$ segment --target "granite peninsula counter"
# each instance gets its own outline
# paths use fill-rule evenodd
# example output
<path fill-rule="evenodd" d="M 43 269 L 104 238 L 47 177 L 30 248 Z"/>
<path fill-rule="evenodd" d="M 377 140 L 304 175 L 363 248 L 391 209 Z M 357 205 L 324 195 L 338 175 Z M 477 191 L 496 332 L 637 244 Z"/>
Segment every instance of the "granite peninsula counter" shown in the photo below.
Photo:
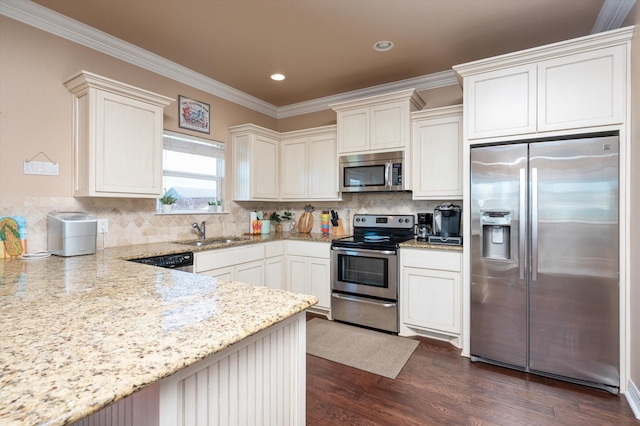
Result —
<path fill-rule="evenodd" d="M 176 244 L 159 243 L 146 245 L 107 249 L 94 255 L 65 258 L 54 256 L 39 260 L 0 260 L 0 420 L 1 425 L 70 424 L 142 389 L 151 388 L 217 356 L 251 341 L 253 345 L 269 345 L 269 334 L 264 343 L 257 338 L 273 330 L 281 335 L 285 323 L 295 330 L 290 349 L 272 346 L 272 361 L 276 361 L 276 351 L 283 351 L 284 357 L 302 357 L 301 364 L 292 377 L 304 372 L 304 310 L 318 302 L 316 297 L 239 283 L 127 262 L 123 258 L 192 250 Z M 179 394 L 186 400 L 187 385 L 172 383 L 169 393 Z M 160 389 L 151 395 L 166 397 L 167 391 Z M 181 407 L 169 410 L 187 416 Z M 160 423 L 174 424 L 174 420 L 161 419 Z"/>

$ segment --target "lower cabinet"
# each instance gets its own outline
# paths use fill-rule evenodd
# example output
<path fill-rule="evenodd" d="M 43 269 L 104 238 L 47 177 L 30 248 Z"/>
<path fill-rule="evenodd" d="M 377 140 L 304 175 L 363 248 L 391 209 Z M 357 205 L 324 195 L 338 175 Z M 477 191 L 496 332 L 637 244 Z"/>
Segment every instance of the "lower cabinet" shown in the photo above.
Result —
<path fill-rule="evenodd" d="M 456 346 L 460 346 L 461 314 L 461 276 L 462 254 L 456 251 L 415 249 L 401 248 L 401 272 L 400 295 L 401 335 L 414 335 L 418 334 L 448 340 Z"/>
<path fill-rule="evenodd" d="M 194 272 L 201 275 L 211 276 L 220 279 L 242 282 L 301 293 L 315 295 L 320 301 L 311 309 L 327 313 L 330 309 L 330 243 L 326 242 L 298 241 L 287 240 L 256 244 L 251 244 L 244 246 L 225 249 L 217 249 L 198 252 L 194 252 Z"/>
<path fill-rule="evenodd" d="M 286 241 L 286 255 L 285 259 L 286 271 L 286 281 L 288 284 L 288 290 L 301 293 L 314 295 L 319 299 L 318 304 L 314 306 L 314 310 L 329 311 L 331 298 L 330 283 L 330 243 L 320 242 Z"/>
<path fill-rule="evenodd" d="M 286 289 L 285 272 L 285 241 L 277 241 L 265 244 L 265 285 L 270 288 L 281 289 Z"/>
<path fill-rule="evenodd" d="M 227 280 L 238 281 L 261 286 L 265 285 L 265 244 L 251 245 L 243 247 L 238 247 L 198 252 L 194 253 L 194 272 L 201 275 L 205 275 Z"/>

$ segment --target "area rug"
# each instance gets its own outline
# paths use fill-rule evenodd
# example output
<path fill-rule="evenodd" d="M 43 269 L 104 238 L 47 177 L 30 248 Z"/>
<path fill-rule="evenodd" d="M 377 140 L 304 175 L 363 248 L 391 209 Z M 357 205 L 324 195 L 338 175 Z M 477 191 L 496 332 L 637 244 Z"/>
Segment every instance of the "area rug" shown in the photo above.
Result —
<path fill-rule="evenodd" d="M 307 321 L 307 353 L 311 355 L 326 359 L 376 374 L 392 379 L 396 378 L 418 345 L 419 341 L 334 322 L 317 318 Z"/>

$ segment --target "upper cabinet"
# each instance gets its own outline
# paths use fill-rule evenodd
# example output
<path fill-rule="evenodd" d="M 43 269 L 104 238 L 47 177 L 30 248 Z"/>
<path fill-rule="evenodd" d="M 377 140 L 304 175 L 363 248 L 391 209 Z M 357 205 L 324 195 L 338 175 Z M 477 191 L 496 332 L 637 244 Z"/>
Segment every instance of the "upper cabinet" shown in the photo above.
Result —
<path fill-rule="evenodd" d="M 445 107 L 419 111 L 412 113 L 412 143 L 413 147 L 412 166 L 413 199 L 420 200 L 432 200 L 461 199 L 463 195 L 462 159 L 463 137 L 462 115 L 463 111 L 462 105 Z"/>
<path fill-rule="evenodd" d="M 251 124 L 230 127 L 232 139 L 233 175 L 233 199 L 237 201 L 276 201 L 339 200 L 338 173 L 338 163 L 336 151 L 336 126 L 328 126 L 289 132 L 280 133 Z"/>
<path fill-rule="evenodd" d="M 337 114 L 337 137 L 338 155 L 350 153 L 362 153 L 401 150 L 409 147 L 410 131 L 410 113 L 424 108 L 425 102 L 414 89 L 410 89 L 382 95 L 374 96 L 358 100 L 329 105 Z"/>
<path fill-rule="evenodd" d="M 162 156 L 163 108 L 171 103 L 173 99 L 87 72 L 82 71 L 64 83 L 74 97 L 74 196 L 157 198 L 162 194 Z"/>
<path fill-rule="evenodd" d="M 338 184 L 338 164 L 336 146 L 336 126 L 326 126 L 317 128 L 299 131 L 283 133 L 281 141 L 280 200 L 284 201 L 305 200 L 340 200 Z"/>
<path fill-rule="evenodd" d="M 262 200 L 277 201 L 279 197 L 278 185 L 279 181 L 278 167 L 279 163 L 279 133 L 252 124 L 230 127 L 232 139 L 233 185 L 233 199 L 237 201 Z"/>
<path fill-rule="evenodd" d="M 505 55 L 453 67 L 463 82 L 463 98 L 466 136 L 469 140 L 558 131 L 589 127 L 621 124 L 625 119 L 626 93 L 629 75 L 627 61 L 629 45 L 632 29 L 626 28 Z"/>

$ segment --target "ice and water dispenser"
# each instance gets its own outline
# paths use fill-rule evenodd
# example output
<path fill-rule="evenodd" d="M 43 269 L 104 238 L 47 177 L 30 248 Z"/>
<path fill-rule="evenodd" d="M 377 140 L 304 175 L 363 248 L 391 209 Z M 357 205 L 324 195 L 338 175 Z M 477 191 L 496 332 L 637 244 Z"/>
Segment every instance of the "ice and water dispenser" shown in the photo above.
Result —
<path fill-rule="evenodd" d="M 483 210 L 481 214 L 482 244 L 482 258 L 500 260 L 507 260 L 511 259 L 511 212 L 504 210 Z"/>

